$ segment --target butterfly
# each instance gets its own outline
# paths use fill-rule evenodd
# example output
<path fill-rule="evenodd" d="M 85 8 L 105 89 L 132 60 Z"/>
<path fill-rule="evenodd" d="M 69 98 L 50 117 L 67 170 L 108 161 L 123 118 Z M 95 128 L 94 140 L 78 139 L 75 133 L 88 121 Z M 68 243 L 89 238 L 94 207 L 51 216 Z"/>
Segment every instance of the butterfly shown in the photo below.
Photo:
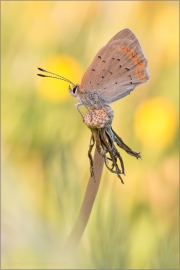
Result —
<path fill-rule="evenodd" d="M 137 158 L 141 158 L 140 152 L 139 154 L 130 149 L 114 131 L 111 126 L 114 115 L 113 111 L 109 105 L 110 104 L 126 96 L 140 84 L 147 82 L 149 78 L 149 73 L 147 68 L 148 62 L 142 50 L 140 43 L 134 33 L 129 29 L 124 29 L 116 34 L 106 45 L 99 50 L 82 78 L 81 83 L 76 85 L 69 80 L 57 74 L 38 68 L 40 71 L 54 75 L 52 76 L 41 74 L 36 74 L 43 77 L 50 77 L 66 81 L 70 83 L 72 87 L 69 86 L 69 91 L 72 96 L 77 98 L 79 102 L 75 106 L 83 118 L 84 123 L 91 129 L 92 134 L 89 147 L 88 156 L 90 160 L 90 166 L 91 176 L 94 176 L 93 167 L 93 160 L 91 154 L 95 141 L 97 150 L 104 159 L 105 165 L 112 173 L 116 173 L 124 184 L 121 174 L 124 174 L 124 166 L 122 158 L 116 148 L 115 143 L 129 154 Z M 82 104 L 88 109 L 84 117 L 79 109 L 79 108 Z M 111 167 L 109 166 L 108 159 L 112 162 Z M 120 164 L 121 168 L 120 170 L 117 160 Z"/>
<path fill-rule="evenodd" d="M 51 77 L 69 82 L 73 87 L 69 87 L 69 91 L 72 96 L 78 99 L 79 103 L 75 104 L 76 107 L 80 113 L 79 106 L 84 105 L 86 108 L 91 110 L 96 109 L 100 109 L 126 96 L 140 84 L 147 82 L 149 78 L 149 73 L 147 67 L 148 62 L 143 52 L 137 37 L 130 29 L 124 29 L 119 32 L 103 47 L 97 53 L 92 62 L 84 74 L 80 84 L 74 84 L 69 80 L 61 76 L 43 69 L 37 68 L 43 72 L 46 72 L 55 75 L 55 77 L 42 74 L 36 74 L 43 77 Z"/>

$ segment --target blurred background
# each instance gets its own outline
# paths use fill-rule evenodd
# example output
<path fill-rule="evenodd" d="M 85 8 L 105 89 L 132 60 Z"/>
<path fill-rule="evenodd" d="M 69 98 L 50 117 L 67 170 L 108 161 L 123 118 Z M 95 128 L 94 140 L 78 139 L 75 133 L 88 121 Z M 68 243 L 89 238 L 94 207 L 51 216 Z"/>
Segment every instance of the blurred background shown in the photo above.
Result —
<path fill-rule="evenodd" d="M 178 217 L 178 167 L 179 161 L 178 146 L 179 50 L 179 2 L 172 1 L 148 2 L 144 1 L 100 2 L 59 2 L 1 1 L 2 59 L 2 201 L 2 268 L 11 269 L 62 269 L 66 268 L 123 269 L 179 269 L 178 256 L 179 252 Z M 61 251 L 78 215 L 90 174 L 87 154 L 90 135 L 90 131 L 84 124 L 74 105 L 77 101 L 69 95 L 67 82 L 37 77 L 37 67 L 41 67 L 66 77 L 75 83 L 80 83 L 83 74 L 97 52 L 104 45 L 118 32 L 125 28 L 130 28 L 138 37 L 149 62 L 150 81 L 138 87 L 128 96 L 111 105 L 115 113 L 113 128 L 130 148 L 142 154 L 142 160 L 137 160 L 120 149 L 125 165 L 126 175 L 123 179 L 126 185 L 122 185 L 119 179 L 104 168 L 102 179 L 96 200 L 86 229 L 74 260 L 61 257 Z"/>

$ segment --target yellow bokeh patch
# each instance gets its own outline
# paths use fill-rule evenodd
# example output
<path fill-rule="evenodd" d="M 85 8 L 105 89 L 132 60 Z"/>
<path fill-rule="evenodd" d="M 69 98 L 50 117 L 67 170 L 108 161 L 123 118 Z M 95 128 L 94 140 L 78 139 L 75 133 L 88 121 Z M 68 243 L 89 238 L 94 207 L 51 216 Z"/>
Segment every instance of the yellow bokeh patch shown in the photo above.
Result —
<path fill-rule="evenodd" d="M 135 131 L 140 140 L 145 144 L 156 148 L 160 148 L 164 147 L 170 143 L 174 138 L 177 126 L 177 118 L 178 118 L 176 109 L 174 107 L 171 102 L 164 98 L 154 98 L 147 101 L 141 104 L 137 109 L 135 116 L 134 123 L 135 127 Z"/>
<path fill-rule="evenodd" d="M 40 67 L 44 69 L 55 73 L 68 79 L 74 83 L 75 84 L 80 83 L 83 73 L 82 69 L 80 65 L 77 61 L 70 57 L 65 55 L 60 56 L 54 57 L 49 59 L 44 63 Z M 64 99 L 68 98 L 69 94 L 68 87 L 71 84 L 61 80 L 60 80 L 49 78 L 38 77 L 37 80 L 37 88 L 39 92 L 40 93 L 45 97 L 51 100 L 56 101 L 64 100 Z M 43 74 L 48 75 L 47 73 L 43 73 L 42 72 L 38 70 L 38 73 L 42 73 Z"/>

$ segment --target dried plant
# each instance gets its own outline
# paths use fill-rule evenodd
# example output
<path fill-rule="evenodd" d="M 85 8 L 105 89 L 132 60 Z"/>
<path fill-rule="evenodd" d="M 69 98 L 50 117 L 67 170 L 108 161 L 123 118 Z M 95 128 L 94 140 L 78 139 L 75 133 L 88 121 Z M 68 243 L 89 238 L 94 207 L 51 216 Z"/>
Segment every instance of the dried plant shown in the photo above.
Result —
<path fill-rule="evenodd" d="M 94 173 L 93 168 L 93 161 L 91 153 L 94 145 L 96 144 L 96 148 L 100 155 L 104 158 L 104 162 L 106 166 L 111 172 L 116 174 L 120 179 L 122 183 L 124 183 L 121 174 L 125 174 L 124 164 L 121 156 L 116 147 L 115 143 L 129 154 L 137 158 L 141 158 L 140 152 L 139 154 L 130 149 L 114 131 L 111 126 L 114 115 L 113 110 L 108 106 L 101 109 L 92 110 L 88 110 L 84 117 L 84 122 L 90 129 L 92 133 L 89 147 L 88 156 L 90 160 L 90 169 L 92 177 Z"/>
<path fill-rule="evenodd" d="M 74 254 L 74 252 L 79 243 L 89 219 L 90 215 L 96 196 L 99 186 L 101 178 L 103 167 L 104 162 L 106 166 L 112 173 L 118 174 L 117 175 L 120 179 L 122 183 L 124 183 L 121 174 L 125 174 L 124 165 L 123 160 L 115 145 L 115 143 L 129 154 L 137 158 L 141 158 L 140 153 L 137 153 L 131 150 L 114 131 L 111 126 L 114 115 L 113 110 L 108 106 L 101 109 L 91 110 L 87 111 L 83 119 L 85 124 L 89 127 L 92 133 L 89 146 L 88 156 L 90 160 L 90 170 L 91 174 L 81 208 L 81 209 L 75 224 L 67 240 L 64 251 L 70 255 Z M 96 145 L 95 155 L 94 156 L 94 161 L 91 154 L 94 145 Z"/>

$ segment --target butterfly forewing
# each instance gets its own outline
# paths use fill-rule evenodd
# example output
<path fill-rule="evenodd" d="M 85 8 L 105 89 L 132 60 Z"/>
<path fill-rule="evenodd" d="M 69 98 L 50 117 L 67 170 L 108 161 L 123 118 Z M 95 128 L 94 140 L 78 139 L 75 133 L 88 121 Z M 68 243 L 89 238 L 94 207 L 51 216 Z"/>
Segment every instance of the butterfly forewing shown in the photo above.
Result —
<path fill-rule="evenodd" d="M 101 98 L 108 103 L 110 103 L 121 98 L 129 93 L 139 84 L 146 82 L 149 78 L 147 67 L 147 60 L 143 52 L 139 42 L 134 34 L 128 29 L 124 29 L 114 36 L 96 55 L 94 59 L 89 67 L 85 73 L 83 77 L 80 85 L 81 91 L 87 92 L 97 90 Z"/>
<path fill-rule="evenodd" d="M 116 40 L 122 39 L 131 40 L 131 41 L 136 43 L 135 45 L 140 47 L 141 49 L 141 46 L 136 36 L 131 30 L 127 28 L 128 29 L 124 29 L 119 32 L 113 37 L 110 40 L 107 44 L 108 44 Z"/>

